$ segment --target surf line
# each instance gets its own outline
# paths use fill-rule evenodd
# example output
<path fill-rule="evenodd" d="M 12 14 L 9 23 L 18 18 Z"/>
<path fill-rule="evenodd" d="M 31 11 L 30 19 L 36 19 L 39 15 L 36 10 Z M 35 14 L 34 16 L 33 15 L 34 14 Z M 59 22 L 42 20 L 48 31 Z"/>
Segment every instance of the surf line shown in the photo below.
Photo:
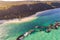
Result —
<path fill-rule="evenodd" d="M 40 29 L 38 28 L 43 29 L 45 28 L 46 30 L 46 32 L 50 32 L 52 28 L 53 29 L 58 29 L 59 25 L 60 27 L 60 22 L 56 22 L 53 26 L 53 24 L 49 24 L 51 25 L 47 27 L 43 27 L 35 26 L 35 28 Z M 27 36 L 35 31 L 36 30 L 32 29 L 27 32 L 19 36 L 16 40 L 22 40 Z M 42 31 L 44 30 L 39 30 Z"/>

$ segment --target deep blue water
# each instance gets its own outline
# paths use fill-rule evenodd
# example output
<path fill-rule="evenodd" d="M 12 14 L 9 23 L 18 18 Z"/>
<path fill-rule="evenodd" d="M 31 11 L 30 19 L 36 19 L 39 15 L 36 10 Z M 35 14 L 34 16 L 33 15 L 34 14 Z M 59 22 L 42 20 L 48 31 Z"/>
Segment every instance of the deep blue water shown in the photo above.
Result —
<path fill-rule="evenodd" d="M 35 16 L 32 16 L 33 17 L 32 20 L 29 21 L 29 19 L 27 19 L 28 21 L 25 22 L 21 22 L 21 20 L 18 20 L 18 22 L 15 21 L 15 22 L 9 22 L 9 21 L 5 21 L 9 23 L 5 23 L 5 22 L 0 25 L 0 40 L 16 40 L 17 37 L 20 36 L 21 34 L 23 34 L 31 29 L 33 29 L 35 26 L 49 26 L 50 24 L 54 24 L 57 21 L 60 22 L 60 8 L 57 8 L 57 9 L 51 9 L 51 10 L 48 10 L 40 13 L 39 12 L 36 13 L 37 15 L 34 14 Z M 23 18 L 24 20 L 27 20 Z M 28 18 L 27 16 L 26 18 Z M 35 18 L 35 19 L 34 18 Z M 12 20 L 11 21 L 12 21 Z M 14 21 L 14 20 L 13 20 Z"/>

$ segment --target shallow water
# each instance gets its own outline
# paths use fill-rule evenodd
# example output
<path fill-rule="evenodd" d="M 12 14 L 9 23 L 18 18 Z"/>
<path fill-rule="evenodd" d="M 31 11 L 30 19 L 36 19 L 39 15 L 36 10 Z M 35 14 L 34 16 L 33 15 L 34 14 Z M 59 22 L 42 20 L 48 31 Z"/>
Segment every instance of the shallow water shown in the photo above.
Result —
<path fill-rule="evenodd" d="M 30 17 L 25 18 L 23 20 L 11 20 L 11 22 L 8 21 L 6 21 L 7 23 L 4 22 L 3 24 L 0 25 L 0 40 L 16 40 L 17 37 L 20 36 L 21 34 L 23 34 L 31 29 L 33 29 L 35 26 L 44 26 L 45 27 L 45 26 L 49 26 L 50 24 L 54 24 L 56 21 L 59 21 L 60 22 L 60 11 L 59 10 L 60 10 L 60 8 L 58 9 L 53 10 L 52 12 L 51 11 L 46 11 L 47 13 L 43 12 L 43 14 L 45 13 L 45 15 L 43 15 L 41 14 L 37 16 L 37 15 Z M 60 28 L 58 30 L 53 29 L 53 30 L 52 29 L 50 33 L 47 33 L 44 31 L 41 32 L 39 31 L 39 32 L 32 33 L 31 35 L 27 36 L 26 38 L 24 38 L 24 40 L 59 40 L 60 38 L 59 37 L 60 37 Z M 51 15 L 50 12 L 51 12 Z M 47 14 L 49 14 L 47 15 Z M 29 20 L 31 20 L 29 21 Z M 56 10 L 57 10 L 57 11 Z M 54 13 L 54 14 L 53 13 Z M 32 17 L 33 17 L 33 18 Z M 30 18 L 30 19 L 29 19 Z M 31 18 L 32 18 L 32 19 Z M 13 21 L 14 21 L 14 22 Z"/>
<path fill-rule="evenodd" d="M 26 40 L 60 40 L 60 28 L 57 30 L 53 29 L 53 31 L 52 29 L 50 33 L 47 33 L 43 31 L 39 32 L 41 31 L 33 33 L 25 38 L 23 39 Z"/>

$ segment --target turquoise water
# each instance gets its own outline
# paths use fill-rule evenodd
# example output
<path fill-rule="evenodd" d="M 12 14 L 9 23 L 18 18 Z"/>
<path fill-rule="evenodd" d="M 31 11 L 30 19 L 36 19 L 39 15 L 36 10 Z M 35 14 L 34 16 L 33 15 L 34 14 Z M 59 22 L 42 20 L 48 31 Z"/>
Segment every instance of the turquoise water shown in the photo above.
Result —
<path fill-rule="evenodd" d="M 40 15 L 39 14 L 35 16 L 34 16 L 35 19 L 32 20 L 30 21 L 28 20 L 27 22 L 21 22 L 20 20 L 19 22 L 15 22 L 13 23 L 13 22 L 10 23 L 10 22 L 7 21 L 8 23 L 4 23 L 0 25 L 0 40 L 16 40 L 17 37 L 20 36 L 21 34 L 23 34 L 31 29 L 33 29 L 35 26 L 49 26 L 50 24 L 54 24 L 56 21 L 59 21 L 60 22 L 60 8 L 57 9 L 51 10 L 50 11 L 46 11 L 46 12 L 41 13 Z M 24 40 L 59 40 L 60 38 L 59 37 L 60 37 L 60 28 L 58 30 L 55 30 L 55 29 L 52 30 L 52 29 L 50 33 L 47 33 L 44 31 L 41 32 L 39 31 L 39 32 L 35 32 L 35 33 L 33 33 L 25 38 L 24 38 Z M 51 15 L 50 12 L 51 12 Z M 26 19 L 23 19 L 26 20 Z M 45 14 L 43 15 L 43 14 Z M 32 17 L 33 17 L 33 16 Z M 12 21 L 12 20 L 11 20 Z"/>
<path fill-rule="evenodd" d="M 41 31 L 37 32 L 36 32 L 30 35 L 23 39 L 26 40 L 60 40 L 60 28 L 57 30 L 54 29 L 53 31 L 52 29 L 50 33 L 47 33 L 43 31 L 39 32 Z"/>

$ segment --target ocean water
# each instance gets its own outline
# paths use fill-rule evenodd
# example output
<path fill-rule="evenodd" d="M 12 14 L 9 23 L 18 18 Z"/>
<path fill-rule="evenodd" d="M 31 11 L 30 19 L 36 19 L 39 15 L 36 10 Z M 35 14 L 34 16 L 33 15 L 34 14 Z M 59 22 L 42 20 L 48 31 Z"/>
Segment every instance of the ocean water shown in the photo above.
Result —
<path fill-rule="evenodd" d="M 12 20 L 8 20 L 4 21 L 1 25 L 0 23 L 0 40 L 16 40 L 16 38 L 22 34 L 23 34 L 31 29 L 32 29 L 36 26 L 44 26 L 45 27 L 51 25 L 49 24 L 53 24 L 57 21 L 60 22 L 60 8 L 55 9 L 48 10 L 41 12 L 37 12 L 37 13 L 33 15 L 22 19 L 19 19 L 15 20 L 17 19 Z M 50 33 L 46 33 L 45 31 L 40 31 L 33 33 L 32 34 L 27 36 L 27 37 L 24 38 L 24 40 L 59 40 L 60 38 L 59 39 L 60 35 L 60 28 L 56 29 L 58 30 L 52 29 Z"/>

